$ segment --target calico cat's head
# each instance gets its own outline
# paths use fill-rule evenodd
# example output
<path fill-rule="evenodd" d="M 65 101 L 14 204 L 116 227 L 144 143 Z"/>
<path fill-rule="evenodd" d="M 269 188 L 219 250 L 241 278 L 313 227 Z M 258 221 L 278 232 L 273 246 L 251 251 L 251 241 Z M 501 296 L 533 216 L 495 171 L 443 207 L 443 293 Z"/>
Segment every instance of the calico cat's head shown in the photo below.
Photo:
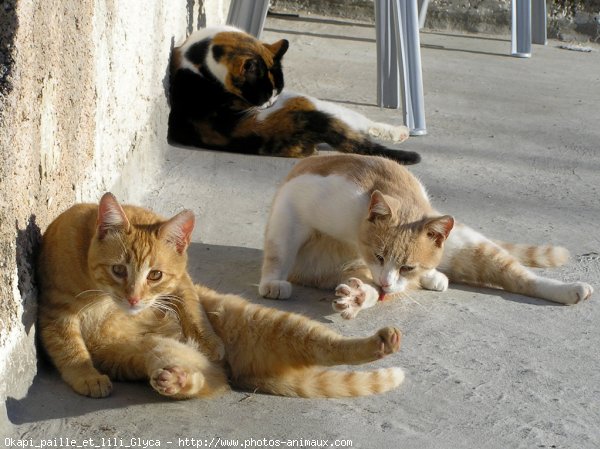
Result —
<path fill-rule="evenodd" d="M 154 305 L 161 299 L 171 303 L 179 299 L 170 296 L 187 272 L 187 257 L 186 250 L 189 244 L 195 221 L 194 214 L 188 210 L 183 211 L 166 221 L 147 210 L 130 206 L 121 207 L 112 193 L 105 193 L 100 201 L 95 232 L 88 254 L 88 265 L 98 289 L 107 293 L 127 312 L 134 314 Z"/>
<path fill-rule="evenodd" d="M 408 224 L 398 218 L 400 205 L 397 200 L 376 190 L 372 193 L 368 213 L 360 232 L 359 245 L 361 255 L 368 265 L 375 283 L 379 285 L 385 293 L 391 293 L 404 291 L 408 285 L 418 285 L 418 281 L 425 272 L 437 267 L 440 262 L 443 252 L 444 243 L 454 225 L 454 219 L 450 215 L 423 218 Z"/>
<path fill-rule="evenodd" d="M 179 50 L 183 57 L 182 67 L 186 67 L 201 73 L 209 73 L 222 84 L 225 90 L 243 100 L 251 106 L 264 108 L 273 104 L 284 86 L 284 80 L 281 63 L 282 58 L 288 48 L 288 41 L 283 39 L 271 44 L 267 44 L 242 31 L 229 26 L 215 29 L 200 30 L 189 37 Z"/>

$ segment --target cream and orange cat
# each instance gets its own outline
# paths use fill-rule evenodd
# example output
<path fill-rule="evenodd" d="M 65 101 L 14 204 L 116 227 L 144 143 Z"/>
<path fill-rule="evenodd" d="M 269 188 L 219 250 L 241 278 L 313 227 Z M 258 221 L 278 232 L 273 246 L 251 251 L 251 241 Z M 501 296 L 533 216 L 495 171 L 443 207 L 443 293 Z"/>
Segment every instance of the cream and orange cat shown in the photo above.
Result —
<path fill-rule="evenodd" d="M 322 367 L 344 364 L 359 364 L 373 361 L 399 350 L 401 335 L 397 329 L 388 327 L 367 338 L 348 338 L 302 316 L 259 306 L 232 295 L 223 295 L 202 286 L 193 284 L 187 272 L 187 250 L 194 224 L 194 214 L 185 210 L 167 221 L 148 210 L 132 206 L 121 207 L 113 195 L 107 192 L 98 204 L 77 204 L 56 218 L 44 234 L 37 266 L 40 292 L 39 319 L 41 342 L 65 381 L 79 394 L 94 397 L 106 397 L 112 390 L 111 380 L 149 380 L 153 388 L 161 394 L 175 398 L 207 397 L 227 389 L 230 383 L 238 387 L 287 396 L 318 397 L 359 396 L 387 391 L 399 385 L 405 376 L 399 367 L 370 371 L 332 371 Z"/>
<path fill-rule="evenodd" d="M 291 283 L 323 288 L 336 288 L 337 299 L 332 306 L 346 318 L 353 318 L 361 310 L 375 305 L 384 295 L 401 293 L 411 286 L 440 291 L 447 290 L 449 281 L 501 288 L 512 292 L 570 305 L 590 297 L 593 291 L 591 286 L 582 282 L 567 283 L 539 276 L 524 266 L 549 267 L 562 265 L 568 258 L 568 251 L 562 247 L 517 245 L 492 241 L 469 227 L 455 223 L 453 216 L 439 214 L 430 204 L 425 188 L 407 169 L 392 161 L 380 157 L 351 155 L 310 157 L 295 165 L 276 194 L 272 207 L 265 235 L 264 257 L 259 291 L 262 296 L 270 298 L 288 298 L 291 294 Z"/>

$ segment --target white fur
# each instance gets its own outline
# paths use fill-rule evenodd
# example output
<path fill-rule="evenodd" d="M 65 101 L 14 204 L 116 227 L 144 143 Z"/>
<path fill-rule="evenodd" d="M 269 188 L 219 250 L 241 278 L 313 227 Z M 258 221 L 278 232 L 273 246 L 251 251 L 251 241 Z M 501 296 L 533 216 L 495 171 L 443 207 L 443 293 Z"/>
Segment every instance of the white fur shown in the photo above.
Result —
<path fill-rule="evenodd" d="M 368 208 L 369 196 L 346 178 L 336 175 L 325 177 L 307 174 L 299 176 L 286 183 L 279 191 L 273 205 L 265 239 L 273 246 L 278 247 L 276 252 L 281 261 L 273 272 L 263 272 L 258 292 L 263 296 L 274 298 L 288 298 L 291 294 L 291 285 L 286 280 L 292 268 L 299 249 L 315 230 L 356 246 L 356 239 L 361 221 L 364 217 Z"/>
<path fill-rule="evenodd" d="M 428 290 L 439 291 L 443 291 L 447 290 L 449 283 L 447 276 L 440 272 L 435 269 L 432 269 L 422 275 L 420 279 L 420 286 Z"/>
<path fill-rule="evenodd" d="M 395 126 L 382 123 L 374 122 L 363 115 L 357 112 L 337 104 L 321 100 L 307 95 L 301 94 L 288 90 L 283 90 L 279 96 L 276 102 L 266 109 L 261 110 L 256 117 L 260 122 L 273 113 L 285 106 L 286 102 L 291 99 L 301 97 L 307 99 L 314 105 L 316 109 L 331 115 L 339 119 L 355 131 L 366 134 L 379 138 L 396 142 L 400 142 L 408 138 L 409 132 L 405 126 Z"/>
<path fill-rule="evenodd" d="M 210 27 L 201 29 L 200 29 L 192 33 L 179 48 L 183 57 L 180 64 L 180 68 L 186 68 L 198 74 L 200 73 L 197 66 L 188 60 L 185 56 L 191 46 L 205 39 L 214 37 L 217 34 L 221 32 L 242 32 L 242 31 L 234 27 L 226 25 Z M 207 65 L 207 69 L 223 84 L 228 70 L 223 65 L 216 62 L 212 56 L 212 44 L 208 50 L 208 54 L 206 59 Z"/>
<path fill-rule="evenodd" d="M 339 284 L 336 289 L 336 294 L 340 299 L 335 300 L 333 304 L 334 310 L 340 312 L 343 318 L 348 319 L 354 318 L 360 310 L 372 307 L 376 304 L 379 298 L 379 292 L 372 286 L 363 282 L 357 278 L 351 278 L 347 280 L 347 284 Z M 358 300 L 359 298 L 364 301 L 361 304 Z"/>

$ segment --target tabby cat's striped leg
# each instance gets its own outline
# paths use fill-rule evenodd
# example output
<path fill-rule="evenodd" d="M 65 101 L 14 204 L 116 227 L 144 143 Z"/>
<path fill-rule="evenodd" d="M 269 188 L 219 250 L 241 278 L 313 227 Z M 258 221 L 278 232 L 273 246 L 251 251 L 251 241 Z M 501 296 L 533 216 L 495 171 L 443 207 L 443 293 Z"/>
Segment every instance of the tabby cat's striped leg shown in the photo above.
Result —
<path fill-rule="evenodd" d="M 47 310 L 40 318 L 41 337 L 48 354 L 64 380 L 74 391 L 82 395 L 96 398 L 107 397 L 112 392 L 112 384 L 108 376 L 102 374 L 94 367 L 91 356 L 81 334 L 79 318 L 74 314 L 69 315 L 63 310 Z"/>
<path fill-rule="evenodd" d="M 269 348 L 269 352 L 264 354 L 264 366 L 310 366 L 314 365 L 329 366 L 344 364 L 361 364 L 376 360 L 397 351 L 400 347 L 401 333 L 398 329 L 391 327 L 382 328 L 372 336 L 361 338 L 350 338 L 342 336 L 323 325 L 298 314 L 284 312 L 274 309 L 251 305 L 245 312 L 250 320 L 248 328 L 261 327 L 261 338 L 265 340 L 264 345 Z"/>
<path fill-rule="evenodd" d="M 505 249 L 468 227 L 462 225 L 452 231 L 447 241 L 442 263 L 440 267 L 449 277 L 451 281 L 460 282 L 475 285 L 488 285 L 501 288 L 507 291 L 548 300 L 564 304 L 573 304 L 589 298 L 594 290 L 588 283 L 578 282 L 566 283 L 556 280 L 539 276 L 521 264 L 518 259 Z"/>
<path fill-rule="evenodd" d="M 179 288 L 175 296 L 178 300 L 173 300 L 173 305 L 177 309 L 184 336 L 192 339 L 198 343 L 202 353 L 206 355 L 211 361 L 218 361 L 222 360 L 225 354 L 225 349 L 221 338 L 216 335 L 208 319 L 204 310 L 201 306 L 191 279 L 186 279 Z"/>

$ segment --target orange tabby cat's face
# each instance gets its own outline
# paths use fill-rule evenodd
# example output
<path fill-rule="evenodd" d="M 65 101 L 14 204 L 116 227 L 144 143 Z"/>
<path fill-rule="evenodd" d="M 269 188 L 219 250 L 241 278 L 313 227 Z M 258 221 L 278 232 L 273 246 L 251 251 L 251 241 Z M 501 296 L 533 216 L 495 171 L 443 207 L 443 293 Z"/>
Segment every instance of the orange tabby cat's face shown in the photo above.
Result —
<path fill-rule="evenodd" d="M 148 223 L 147 211 L 137 212 L 143 215 L 142 225 L 134 212 L 129 218 L 111 195 L 107 201 L 104 197 L 100 204 L 97 229 L 88 254 L 88 264 L 98 289 L 108 293 L 115 302 L 129 313 L 136 313 L 148 307 L 161 307 L 158 302 L 161 298 L 170 303 L 178 299 L 167 296 L 173 292 L 186 272 L 187 258 L 185 250 L 189 241 L 194 222 L 194 215 L 189 211 L 184 211 L 166 222 L 158 220 L 154 223 Z"/>
<path fill-rule="evenodd" d="M 412 223 L 403 223 L 398 218 L 398 212 L 394 207 L 394 199 L 375 191 L 372 196 L 369 211 L 369 215 L 361 230 L 359 242 L 359 248 L 362 256 L 369 267 L 374 281 L 387 293 L 391 293 L 404 291 L 408 285 L 417 283 L 424 273 L 436 267 L 440 263 L 443 251 L 443 244 L 454 224 L 453 218 L 448 216 L 425 218 Z"/>

